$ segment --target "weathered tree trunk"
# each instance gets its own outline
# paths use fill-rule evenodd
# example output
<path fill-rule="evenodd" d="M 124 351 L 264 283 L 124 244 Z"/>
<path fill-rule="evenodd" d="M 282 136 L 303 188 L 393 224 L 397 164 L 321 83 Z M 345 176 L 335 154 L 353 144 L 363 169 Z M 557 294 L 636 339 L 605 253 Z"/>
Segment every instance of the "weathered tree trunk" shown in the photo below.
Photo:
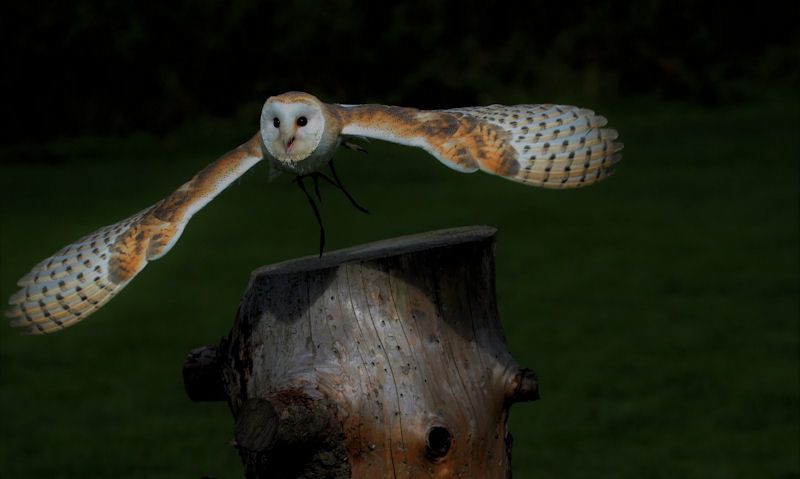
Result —
<path fill-rule="evenodd" d="M 187 392 L 193 400 L 227 400 L 236 419 L 235 439 L 249 478 L 379 478 L 454 477 L 509 478 L 511 442 L 505 426 L 511 403 L 538 399 L 536 376 L 529 370 L 519 368 L 507 350 L 497 312 L 494 283 L 494 228 L 470 227 L 400 238 L 264 267 L 254 272 L 229 336 L 216 348 L 202 348 L 191 353 L 184 369 Z"/>

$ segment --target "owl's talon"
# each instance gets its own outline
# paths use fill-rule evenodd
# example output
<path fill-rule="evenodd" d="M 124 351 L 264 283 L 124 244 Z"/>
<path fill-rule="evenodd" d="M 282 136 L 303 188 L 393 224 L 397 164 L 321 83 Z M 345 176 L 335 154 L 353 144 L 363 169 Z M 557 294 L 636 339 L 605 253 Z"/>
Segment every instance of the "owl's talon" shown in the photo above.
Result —
<path fill-rule="evenodd" d="M 348 149 L 366 154 L 368 154 L 368 153 L 367 149 L 356 143 L 346 140 L 345 140 L 341 142 L 341 146 L 342 146 Z"/>

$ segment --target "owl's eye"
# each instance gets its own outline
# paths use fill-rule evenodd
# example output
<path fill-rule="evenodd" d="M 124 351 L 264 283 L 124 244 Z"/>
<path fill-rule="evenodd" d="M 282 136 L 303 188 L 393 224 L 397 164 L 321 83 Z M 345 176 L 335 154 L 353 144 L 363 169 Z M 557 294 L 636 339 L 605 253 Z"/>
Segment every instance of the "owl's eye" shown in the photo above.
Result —
<path fill-rule="evenodd" d="M 307 123 L 307 118 L 304 116 L 302 116 L 297 119 L 297 125 L 300 127 L 302 127 L 306 125 Z"/>
<path fill-rule="evenodd" d="M 276 116 L 273 120 L 273 125 L 275 128 L 279 128 L 280 124 L 280 121 Z"/>

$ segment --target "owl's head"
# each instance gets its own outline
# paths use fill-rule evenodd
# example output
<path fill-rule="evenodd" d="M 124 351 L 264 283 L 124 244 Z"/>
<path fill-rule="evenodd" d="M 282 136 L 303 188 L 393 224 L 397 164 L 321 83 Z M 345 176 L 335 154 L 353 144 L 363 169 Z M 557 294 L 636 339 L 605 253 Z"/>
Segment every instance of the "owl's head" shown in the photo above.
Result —
<path fill-rule="evenodd" d="M 263 143 L 269 154 L 290 169 L 297 169 L 297 164 L 311 156 L 320 144 L 325 132 L 326 121 L 325 106 L 314 96 L 306 93 L 290 92 L 268 98 L 263 107 L 260 122 L 260 129 Z"/>

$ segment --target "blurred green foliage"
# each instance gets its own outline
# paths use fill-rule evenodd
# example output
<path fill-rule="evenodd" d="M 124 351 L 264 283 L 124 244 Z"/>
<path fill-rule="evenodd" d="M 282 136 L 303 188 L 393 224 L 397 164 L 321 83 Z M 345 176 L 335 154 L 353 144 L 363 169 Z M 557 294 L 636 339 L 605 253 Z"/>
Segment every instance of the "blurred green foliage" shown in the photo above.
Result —
<path fill-rule="evenodd" d="M 797 477 L 800 398 L 798 351 L 798 116 L 796 95 L 771 100 L 713 109 L 653 101 L 623 102 L 605 111 L 627 146 L 616 176 L 584 190 L 556 191 L 527 187 L 484 174 L 464 175 L 449 170 L 419 150 L 372 142 L 367 156 L 343 150 L 338 159 L 338 171 L 355 196 L 374 212 L 368 216 L 355 211 L 341 195 L 324 186 L 324 210 L 330 249 L 432 229 L 472 224 L 498 226 L 497 283 L 502 322 L 515 359 L 540 373 L 543 400 L 513 407 L 509 425 L 515 437 L 513 463 L 516 478 L 714 478 Z M 195 346 L 216 342 L 229 328 L 250 271 L 261 265 L 317 252 L 317 226 L 300 192 L 284 177 L 270 183 L 265 165 L 258 165 L 194 218 L 173 252 L 152 264 L 102 311 L 71 329 L 48 337 L 22 337 L 6 326 L 0 327 L 0 469 L 3 478 L 128 478 L 241 477 L 241 465 L 229 443 L 234 423 L 225 404 L 193 404 L 183 393 L 180 369 L 186 353 Z M 173 132 L 163 139 L 140 135 L 124 139 L 60 141 L 50 148 L 77 160 L 50 164 L 15 162 L 0 165 L 0 202 L 3 206 L 0 240 L 0 298 L 12 294 L 15 280 L 46 255 L 99 226 L 119 220 L 162 197 L 219 154 L 250 135 L 253 127 L 209 122 Z"/>

